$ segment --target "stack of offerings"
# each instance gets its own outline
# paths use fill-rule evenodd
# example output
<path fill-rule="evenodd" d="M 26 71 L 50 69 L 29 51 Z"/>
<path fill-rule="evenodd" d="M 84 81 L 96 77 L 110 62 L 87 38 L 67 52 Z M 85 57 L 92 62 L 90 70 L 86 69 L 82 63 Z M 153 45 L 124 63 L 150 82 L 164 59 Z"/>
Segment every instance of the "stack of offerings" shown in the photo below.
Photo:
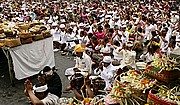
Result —
<path fill-rule="evenodd" d="M 144 73 L 151 78 L 153 78 L 157 80 L 158 82 L 159 83 L 155 85 L 157 86 L 149 91 L 149 92 L 147 101 L 149 105 L 155 105 L 153 104 L 160 105 L 179 105 L 180 103 L 180 91 L 179 87 L 180 81 L 179 83 L 180 73 L 179 65 L 176 61 L 176 59 L 167 57 L 168 56 L 162 55 L 162 57 L 160 58 L 155 58 L 150 65 L 148 65 Z"/>
<path fill-rule="evenodd" d="M 113 104 L 117 104 L 130 105 L 132 104 L 139 105 L 137 104 L 141 105 L 146 104 L 147 100 L 148 93 L 150 89 L 151 88 L 156 84 L 156 80 L 152 79 L 150 79 L 146 77 L 142 74 L 139 73 L 134 70 L 130 70 L 126 72 L 121 74 L 120 76 L 115 79 L 112 89 L 109 95 L 110 96 L 112 97 L 111 101 L 109 101 L 110 97 L 106 98 L 105 102 L 108 104 L 112 104 L 113 101 Z M 115 102 L 117 103 L 114 103 Z"/>
<path fill-rule="evenodd" d="M 4 39 L 3 43 L 4 41 L 3 45 L 9 47 L 15 47 L 21 45 L 21 43 L 20 38 L 15 37 L 17 36 L 16 30 L 11 27 L 6 26 L 8 25 L 3 24 L 2 26 L 3 30 L 1 30 L 1 35 L 4 35 Z M 5 33 L 2 33 L 3 32 Z"/>
<path fill-rule="evenodd" d="M 37 21 L 33 22 L 17 22 L 16 21 L 15 26 L 11 26 L 11 22 L 7 21 L 2 21 L 2 23 L 0 23 L 0 39 L 1 39 L 0 43 L 0 47 L 5 46 L 10 47 L 14 47 L 18 46 L 22 44 L 26 44 L 30 43 L 34 41 L 40 40 L 48 37 L 49 37 L 53 36 L 51 35 L 49 30 L 47 30 L 47 28 L 41 23 Z"/>
<path fill-rule="evenodd" d="M 19 31 L 18 36 L 20 37 L 22 45 L 23 44 L 31 43 L 32 42 L 32 38 L 31 33 L 29 30 L 30 26 L 28 23 L 23 23 L 19 25 Z"/>
<path fill-rule="evenodd" d="M 35 41 L 40 40 L 44 38 L 42 33 L 41 32 L 40 27 L 45 26 L 43 25 L 34 25 L 34 27 L 32 27 L 29 29 L 32 34 L 32 38 L 34 42 Z"/>

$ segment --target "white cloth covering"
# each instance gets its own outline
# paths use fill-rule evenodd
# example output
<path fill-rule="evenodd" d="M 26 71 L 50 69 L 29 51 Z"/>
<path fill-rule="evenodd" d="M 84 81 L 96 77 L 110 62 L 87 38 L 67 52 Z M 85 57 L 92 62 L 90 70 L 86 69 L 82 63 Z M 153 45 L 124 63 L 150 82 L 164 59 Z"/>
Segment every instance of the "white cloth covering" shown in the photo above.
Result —
<path fill-rule="evenodd" d="M 9 49 L 11 57 L 12 57 L 13 64 L 15 75 L 15 76 L 18 80 L 26 78 L 34 75 L 39 73 L 39 71 L 43 69 L 47 65 L 51 67 L 55 66 L 55 63 L 53 49 L 52 36 L 51 38 L 47 38 L 42 40 L 33 42 L 34 43 L 26 44 L 17 47 L 11 48 Z"/>

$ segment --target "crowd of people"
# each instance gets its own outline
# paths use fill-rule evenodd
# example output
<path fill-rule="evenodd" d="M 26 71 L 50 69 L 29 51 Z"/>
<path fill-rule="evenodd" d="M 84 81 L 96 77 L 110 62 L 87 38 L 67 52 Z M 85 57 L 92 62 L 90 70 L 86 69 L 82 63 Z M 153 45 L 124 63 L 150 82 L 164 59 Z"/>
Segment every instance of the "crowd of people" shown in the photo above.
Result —
<path fill-rule="evenodd" d="M 14 27 L 16 22 L 24 22 L 37 21 L 45 25 L 52 35 L 53 39 L 54 51 L 60 51 L 64 54 L 72 53 L 72 54 L 76 55 L 76 64 L 74 67 L 66 69 L 65 74 L 70 81 L 70 86 L 65 89 L 73 91 L 77 99 L 82 100 L 82 91 L 88 91 L 87 94 L 83 94 L 87 97 L 93 97 L 98 94 L 97 88 L 109 90 L 113 83 L 115 76 L 129 68 L 138 70 L 137 62 L 142 61 L 146 63 L 152 62 L 153 58 L 160 57 L 164 54 L 168 57 L 172 51 L 180 47 L 180 37 L 179 14 L 179 2 L 175 0 L 167 1 L 169 0 L 156 0 L 158 1 L 150 0 L 122 0 L 100 1 L 95 0 L 81 1 L 56 1 L 42 0 L 35 2 L 31 0 L 9 0 L 5 1 L 0 1 L 0 16 L 1 20 L 10 22 L 10 26 Z M 37 84 L 33 87 L 31 82 L 28 79 L 25 83 L 25 93 L 29 98 L 33 104 L 44 105 L 48 105 L 48 103 L 54 103 L 60 96 L 61 98 L 62 86 L 61 81 L 58 75 L 50 67 L 45 67 L 44 70 L 39 73 L 39 84 Z M 97 84 L 98 88 L 93 85 L 94 94 L 90 88 L 89 75 L 94 75 L 98 76 L 98 82 L 93 84 Z"/>

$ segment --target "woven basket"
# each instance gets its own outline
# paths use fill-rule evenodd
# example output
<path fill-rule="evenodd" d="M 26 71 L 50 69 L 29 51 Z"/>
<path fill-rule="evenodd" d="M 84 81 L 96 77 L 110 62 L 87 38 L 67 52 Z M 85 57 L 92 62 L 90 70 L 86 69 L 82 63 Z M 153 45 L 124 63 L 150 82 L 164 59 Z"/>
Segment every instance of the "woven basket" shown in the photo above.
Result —
<path fill-rule="evenodd" d="M 29 38 L 21 38 L 21 43 L 24 44 L 32 43 L 32 38 L 31 37 Z"/>
<path fill-rule="evenodd" d="M 19 25 L 19 28 L 22 30 L 27 30 L 31 27 L 30 26 L 29 24 L 22 24 L 24 25 Z"/>
<path fill-rule="evenodd" d="M 17 35 L 21 38 L 25 38 L 24 39 L 32 37 L 31 34 L 32 33 L 20 33 Z"/>
<path fill-rule="evenodd" d="M 44 38 L 51 37 L 53 35 L 49 33 L 51 32 L 45 32 L 43 33 L 42 33 Z"/>
<path fill-rule="evenodd" d="M 21 45 L 21 43 L 20 38 L 15 38 L 17 39 L 5 39 L 4 41 L 4 45 L 9 47 L 13 47 Z"/>
<path fill-rule="evenodd" d="M 8 37 L 14 37 L 15 36 L 12 31 L 4 31 L 4 34 Z"/>
<path fill-rule="evenodd" d="M 176 70 L 169 71 L 163 70 L 159 73 L 155 74 L 155 79 L 157 79 L 157 80 L 162 82 L 169 83 L 171 81 L 178 79 L 180 76 L 180 71 L 176 69 Z"/>
<path fill-rule="evenodd" d="M 35 30 L 37 31 L 32 32 L 32 34 L 41 34 L 41 31 L 39 30 Z"/>
<path fill-rule="evenodd" d="M 44 38 L 42 34 L 36 34 L 38 35 L 33 35 L 32 37 L 33 41 L 36 41 L 40 40 Z"/>
<path fill-rule="evenodd" d="M 161 99 L 155 95 L 154 96 L 154 92 L 151 90 L 150 89 L 148 96 L 147 103 L 150 105 L 178 105 L 178 104 L 170 102 L 168 102 L 164 100 Z"/>
<path fill-rule="evenodd" d="M 4 29 L 0 29 L 0 34 L 4 33 Z"/>
<path fill-rule="evenodd" d="M 136 101 L 142 105 L 145 105 L 147 103 L 147 99 L 149 91 L 149 89 L 146 89 L 145 93 L 143 93 L 143 90 L 136 89 L 134 88 L 129 89 L 133 92 L 132 97 L 135 97 L 133 98 L 137 100 Z"/>
<path fill-rule="evenodd" d="M 149 66 L 147 72 L 146 70 L 145 74 L 152 78 L 159 80 L 157 81 L 168 83 L 179 78 L 180 76 L 180 71 L 176 69 L 174 70 L 169 71 L 165 70 L 161 70 L 160 73 L 158 69 L 157 71 L 156 68 L 152 67 Z"/>

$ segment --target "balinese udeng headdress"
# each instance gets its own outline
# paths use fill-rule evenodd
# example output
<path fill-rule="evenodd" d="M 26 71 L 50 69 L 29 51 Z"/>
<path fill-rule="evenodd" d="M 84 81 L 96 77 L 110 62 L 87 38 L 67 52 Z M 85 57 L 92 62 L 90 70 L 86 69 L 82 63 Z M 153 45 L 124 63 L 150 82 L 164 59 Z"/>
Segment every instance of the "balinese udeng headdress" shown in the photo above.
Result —
<path fill-rule="evenodd" d="M 38 86 L 39 85 L 34 85 L 33 88 L 33 92 L 38 92 L 36 93 L 44 92 L 48 90 L 47 83 L 46 85 Z"/>

